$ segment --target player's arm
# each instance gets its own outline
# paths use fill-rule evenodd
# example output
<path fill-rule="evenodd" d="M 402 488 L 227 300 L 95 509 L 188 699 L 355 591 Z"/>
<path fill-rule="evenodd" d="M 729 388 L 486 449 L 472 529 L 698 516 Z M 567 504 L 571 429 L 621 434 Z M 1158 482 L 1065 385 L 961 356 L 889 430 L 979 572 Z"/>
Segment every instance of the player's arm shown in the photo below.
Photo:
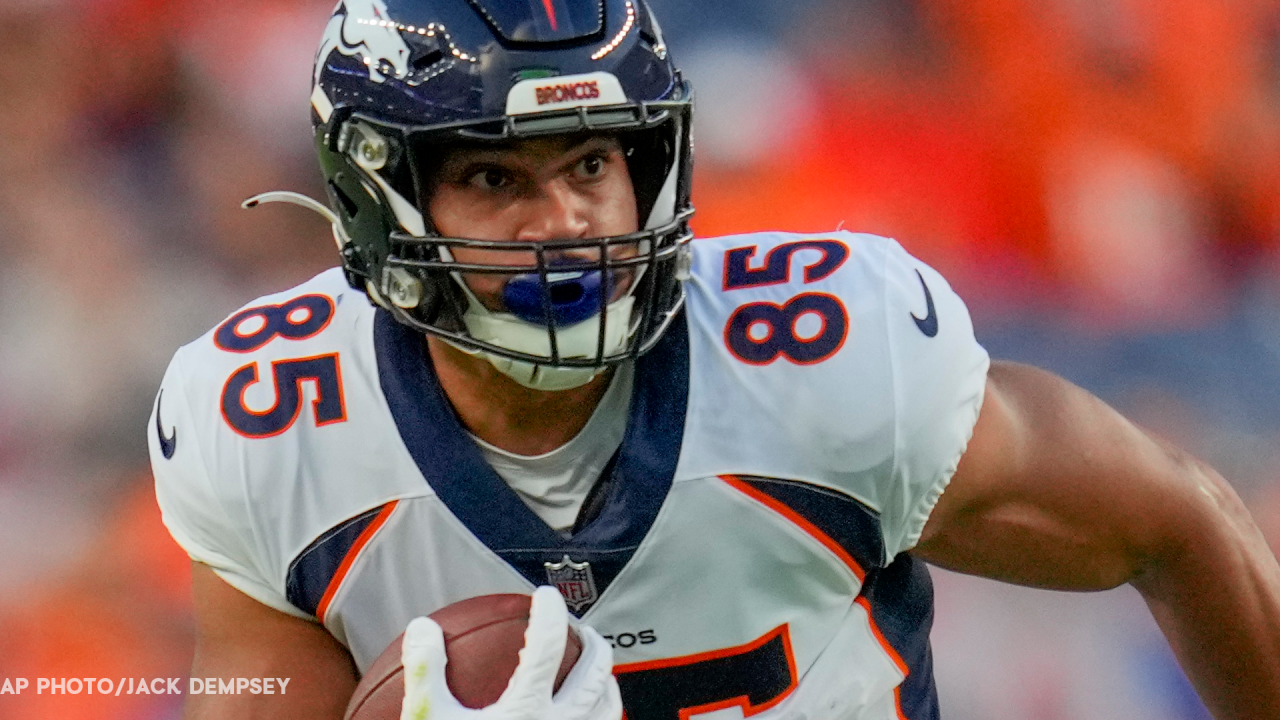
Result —
<path fill-rule="evenodd" d="M 289 678 L 284 694 L 189 695 L 184 714 L 185 720 L 253 720 L 259 718 L 277 720 L 340 720 L 358 679 L 350 654 L 320 625 L 282 613 L 247 596 L 220 579 L 208 566 L 193 562 L 193 589 L 197 635 L 192 678 Z"/>
<path fill-rule="evenodd" d="M 913 553 L 944 568 L 1025 585 L 1066 590 L 1096 590 L 1131 583 L 1140 591 L 1205 703 L 1220 720 L 1280 718 L 1280 568 L 1237 495 L 1217 473 L 1183 452 L 1148 435 L 1088 393 L 1048 373 L 1018 364 L 994 363 L 989 371 L 985 399 L 972 439 L 951 482 L 935 508 Z"/>

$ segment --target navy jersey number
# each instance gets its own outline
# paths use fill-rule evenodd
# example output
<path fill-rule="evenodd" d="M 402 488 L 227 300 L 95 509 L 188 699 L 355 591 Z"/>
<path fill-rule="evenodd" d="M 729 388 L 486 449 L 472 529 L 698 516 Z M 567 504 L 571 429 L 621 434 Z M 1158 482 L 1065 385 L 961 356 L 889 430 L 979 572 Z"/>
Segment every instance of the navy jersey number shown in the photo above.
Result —
<path fill-rule="evenodd" d="M 737 308 L 726 325 L 725 341 L 732 353 L 744 362 L 756 365 L 767 365 L 782 355 L 794 363 L 803 365 L 821 362 L 838 352 L 847 335 L 848 323 L 846 311 L 837 297 L 823 293 L 805 293 L 796 296 L 781 306 L 766 302 L 749 303 Z M 808 337 L 798 335 L 797 322 L 807 314 L 812 314 L 819 322 L 819 330 Z M 762 336 L 756 337 L 753 333 L 756 327 L 762 328 Z"/>
<path fill-rule="evenodd" d="M 269 409 L 260 411 L 248 408 L 243 397 L 248 388 L 259 381 L 258 362 L 250 363 L 239 368 L 226 380 L 221 396 L 221 409 L 224 420 L 235 432 L 250 438 L 265 438 L 280 434 L 291 428 L 303 410 L 302 383 L 314 383 L 316 397 L 311 406 L 316 426 L 345 421 L 346 417 L 339 356 L 334 353 L 309 357 L 274 361 L 271 365 L 271 376 L 276 401 Z M 334 314 L 334 303 L 330 297 L 315 294 L 301 296 L 280 304 L 258 306 L 239 311 L 214 331 L 214 342 L 220 349 L 235 353 L 246 353 L 258 350 L 277 338 L 296 341 L 314 337 L 327 327 Z"/>
<path fill-rule="evenodd" d="M 304 295 L 278 305 L 266 305 L 245 309 L 230 318 L 217 328 L 214 334 L 214 342 L 220 349 L 237 353 L 245 353 L 257 350 L 277 337 L 293 340 L 302 340 L 318 334 L 326 328 L 334 312 L 333 300 L 323 295 Z M 260 321 L 251 325 L 252 320 Z"/>
<path fill-rule="evenodd" d="M 247 388 L 258 381 L 258 363 L 251 363 L 238 369 L 225 383 L 221 398 L 222 414 L 229 426 L 241 435 L 252 438 L 264 438 L 280 434 L 289 429 L 300 415 L 303 403 L 301 386 L 303 382 L 314 382 L 317 396 L 311 405 L 316 426 L 345 421 L 345 414 L 339 358 L 336 353 L 313 357 L 277 361 L 272 363 L 272 376 L 276 397 L 275 404 L 267 410 L 255 411 L 245 406 L 244 395 Z"/>
<path fill-rule="evenodd" d="M 803 365 L 820 363 L 836 354 L 843 345 L 848 333 L 848 314 L 838 297 L 825 293 L 800 293 L 781 305 L 769 302 L 754 302 L 739 306 L 729 318 L 724 333 L 725 344 L 735 357 L 748 364 L 767 365 L 782 357 L 793 363 Z M 779 245 L 768 252 L 761 268 L 750 268 L 749 263 L 758 250 L 757 246 L 730 249 L 725 256 L 724 290 L 729 291 L 790 282 L 792 256 L 800 250 L 817 250 L 822 256 L 804 267 L 803 284 L 816 283 L 832 275 L 848 258 L 849 250 L 844 243 L 833 240 L 804 240 Z M 802 332 L 798 324 L 804 317 L 813 317 L 817 325 L 816 331 Z"/>
<path fill-rule="evenodd" d="M 754 269 L 749 267 L 749 261 L 757 252 L 758 246 L 735 248 L 725 252 L 724 290 L 731 290 L 784 283 L 790 280 L 791 256 L 798 251 L 807 249 L 821 251 L 822 258 L 804 267 L 804 280 L 806 284 L 820 281 L 835 272 L 848 259 L 849 249 L 844 243 L 832 240 L 803 240 L 780 245 L 767 252 L 763 267 Z"/>
<path fill-rule="evenodd" d="M 615 670 L 625 710 L 625 720 L 685 720 L 692 715 L 738 706 L 746 718 L 778 704 L 796 688 L 798 678 L 787 625 L 783 625 L 746 645 L 694 655 L 618 666 Z"/>

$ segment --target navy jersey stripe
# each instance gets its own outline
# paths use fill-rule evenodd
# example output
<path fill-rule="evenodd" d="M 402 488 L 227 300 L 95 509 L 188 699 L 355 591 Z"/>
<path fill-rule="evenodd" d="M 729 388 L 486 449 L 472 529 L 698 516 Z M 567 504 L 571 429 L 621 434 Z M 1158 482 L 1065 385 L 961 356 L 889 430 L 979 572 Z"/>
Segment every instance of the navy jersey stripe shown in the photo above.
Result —
<path fill-rule="evenodd" d="M 736 476 L 743 482 L 783 504 L 820 530 L 840 546 L 867 571 L 882 565 L 883 545 L 878 514 L 854 498 L 824 487 L 797 481 L 749 476 Z"/>
<path fill-rule="evenodd" d="M 548 564 L 561 563 L 566 556 L 574 563 L 588 563 L 596 596 L 602 595 L 648 533 L 671 486 L 682 443 L 689 385 L 688 332 L 683 313 L 677 318 L 654 349 L 636 361 L 635 381 L 626 430 L 599 513 L 567 539 L 548 527 L 487 464 L 475 442 L 465 433 L 436 377 L 420 333 L 396 322 L 386 311 L 378 310 L 375 320 L 374 339 L 382 390 L 405 446 L 436 495 L 477 538 L 534 585 L 550 584 Z M 590 601 L 570 608 L 580 616 L 590 609 Z"/>
<path fill-rule="evenodd" d="M 900 688 L 899 705 L 906 720 L 939 720 L 938 698 L 933 673 L 929 635 L 933 618 L 933 592 L 931 578 L 924 562 L 902 553 L 889 566 L 869 572 L 860 597 L 868 601 L 873 622 L 907 667 L 908 673 Z"/>
<path fill-rule="evenodd" d="M 364 531 L 385 507 L 380 506 L 345 521 L 327 531 L 314 541 L 290 563 L 287 573 L 286 586 L 286 597 L 293 606 L 314 617 L 328 587 L 348 553 Z"/>

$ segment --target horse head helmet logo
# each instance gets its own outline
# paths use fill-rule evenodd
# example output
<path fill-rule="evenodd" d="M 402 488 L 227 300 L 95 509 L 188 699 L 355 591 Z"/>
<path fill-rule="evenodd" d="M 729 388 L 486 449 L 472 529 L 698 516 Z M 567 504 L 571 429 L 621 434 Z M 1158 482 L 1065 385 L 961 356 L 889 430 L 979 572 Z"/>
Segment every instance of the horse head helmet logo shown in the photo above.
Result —
<path fill-rule="evenodd" d="M 400 26 L 390 18 L 385 2 L 381 0 L 340 0 L 326 28 L 317 57 L 315 80 L 317 84 L 326 58 L 334 49 L 349 57 L 362 57 L 372 81 L 382 83 L 390 75 L 400 79 L 406 77 L 409 71 L 410 50 L 400 33 Z"/>

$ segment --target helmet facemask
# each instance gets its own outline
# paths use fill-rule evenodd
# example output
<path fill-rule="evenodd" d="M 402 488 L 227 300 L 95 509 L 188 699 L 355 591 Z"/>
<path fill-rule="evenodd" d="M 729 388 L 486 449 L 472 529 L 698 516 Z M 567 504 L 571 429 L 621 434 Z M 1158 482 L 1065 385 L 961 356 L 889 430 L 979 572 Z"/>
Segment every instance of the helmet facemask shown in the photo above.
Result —
<path fill-rule="evenodd" d="M 505 275 L 498 309 L 479 300 L 463 272 L 450 273 L 468 300 L 461 322 L 472 340 L 510 350 L 548 358 L 606 358 L 624 353 L 642 318 L 635 314 L 637 279 L 644 275 L 645 266 L 621 267 L 594 258 L 547 254 L 546 271 Z M 530 363 L 453 342 L 463 351 L 484 357 L 499 370 L 526 387 L 543 390 L 565 390 L 588 383 L 608 366 L 603 363 L 590 367 Z M 631 249 L 613 246 L 618 258 L 634 258 L 639 254 Z M 452 255 L 447 247 L 439 248 L 444 259 Z"/>
<path fill-rule="evenodd" d="M 477 0 L 404 0 L 392 6 L 377 0 L 343 0 L 335 11 L 317 59 L 312 100 L 317 145 L 348 280 L 402 323 L 486 358 L 519 382 L 547 390 L 581 384 L 611 365 L 634 358 L 652 348 L 680 310 L 690 257 L 691 90 L 671 61 L 658 26 L 643 0 L 566 0 L 568 15 L 541 16 L 542 8 Z M 626 235 L 533 242 L 485 241 L 440 235 L 426 212 L 433 158 L 457 143 L 507 145 L 527 138 L 598 133 L 614 135 L 622 144 L 636 200 L 640 230 Z M 473 292 L 466 278 L 503 276 L 500 301 Z M 506 252 L 500 263 L 458 261 Z"/>
<path fill-rule="evenodd" d="M 544 122 L 536 134 L 511 133 L 509 123 L 495 137 L 485 137 L 481 126 L 450 134 L 380 126 L 358 117 L 347 121 L 345 153 L 363 176 L 360 184 L 367 195 L 382 195 L 398 226 L 387 234 L 389 247 L 379 274 L 365 278 L 369 295 L 403 322 L 472 354 L 483 356 L 519 383 L 539 389 L 556 390 L 585 384 L 609 366 L 647 352 L 680 308 L 684 297 L 679 284 L 687 272 L 690 207 L 678 208 L 681 155 L 687 151 L 685 113 L 668 113 L 652 126 L 614 132 L 622 143 L 640 217 L 647 217 L 645 228 L 630 234 L 598 238 L 530 242 L 443 237 L 437 233 L 427 212 L 431 176 L 444 149 L 460 142 L 510 143 L 511 138 L 547 136 L 556 128 Z M 466 278 L 485 275 L 504 277 L 501 303 L 483 302 L 469 286 Z M 479 251 L 503 261 L 459 263 L 457 251 Z M 590 123 L 592 113 L 572 113 L 569 134 L 583 134 L 582 119 Z M 604 116 L 618 123 L 618 111 Z"/>

